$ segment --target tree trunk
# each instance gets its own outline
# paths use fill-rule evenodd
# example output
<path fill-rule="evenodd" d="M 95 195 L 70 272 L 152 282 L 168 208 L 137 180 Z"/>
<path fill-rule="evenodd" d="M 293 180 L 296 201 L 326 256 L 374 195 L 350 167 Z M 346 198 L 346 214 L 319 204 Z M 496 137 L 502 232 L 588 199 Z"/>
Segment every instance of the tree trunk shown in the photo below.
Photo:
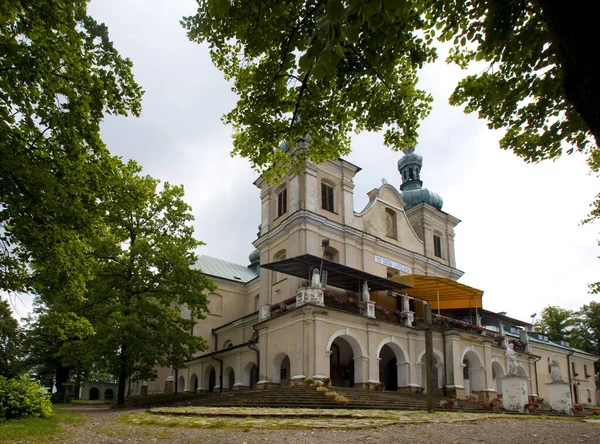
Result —
<path fill-rule="evenodd" d="M 127 375 L 127 346 L 123 344 L 121 348 L 120 359 L 119 384 L 118 385 L 118 405 L 125 405 L 125 395 Z"/>
<path fill-rule="evenodd" d="M 56 370 L 56 384 L 57 390 L 62 391 L 64 391 L 65 387 L 61 384 L 66 383 L 69 381 L 70 370 L 70 367 L 58 367 Z"/>
<path fill-rule="evenodd" d="M 600 58 L 597 53 L 598 34 L 597 29 L 597 18 L 593 11 L 593 2 L 578 0 L 566 2 L 562 0 L 538 0 L 543 12 L 543 16 L 548 26 L 558 57 L 558 62 L 564 74 L 564 86 L 567 98 L 588 126 L 595 139 L 596 145 L 600 148 Z"/>

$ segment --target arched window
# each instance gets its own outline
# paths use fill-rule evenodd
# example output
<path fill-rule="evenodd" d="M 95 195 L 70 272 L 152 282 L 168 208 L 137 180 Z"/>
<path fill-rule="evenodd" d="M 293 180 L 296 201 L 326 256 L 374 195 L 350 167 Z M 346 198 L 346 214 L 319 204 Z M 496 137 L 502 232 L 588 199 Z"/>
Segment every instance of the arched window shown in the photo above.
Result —
<path fill-rule="evenodd" d="M 385 212 L 386 232 L 386 236 L 397 240 L 397 224 L 396 213 L 392 209 L 386 208 Z"/>
<path fill-rule="evenodd" d="M 286 259 L 286 251 L 285 249 L 283 250 L 279 250 L 273 257 L 273 262 L 277 262 Z M 273 284 L 277 283 L 278 282 L 284 278 L 284 275 L 278 272 L 274 271 L 273 272 Z"/>
<path fill-rule="evenodd" d="M 223 349 L 230 348 L 233 346 L 232 341 L 230 340 L 226 340 L 223 345 Z"/>

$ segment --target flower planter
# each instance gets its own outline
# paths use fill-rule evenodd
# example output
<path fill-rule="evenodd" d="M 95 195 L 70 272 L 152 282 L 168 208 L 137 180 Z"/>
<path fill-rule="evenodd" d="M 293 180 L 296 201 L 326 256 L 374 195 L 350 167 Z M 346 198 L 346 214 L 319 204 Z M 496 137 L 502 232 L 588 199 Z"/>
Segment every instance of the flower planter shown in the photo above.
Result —
<path fill-rule="evenodd" d="M 444 406 L 444 408 L 449 409 L 453 409 L 454 407 L 454 403 L 446 403 Z"/>
<path fill-rule="evenodd" d="M 493 405 L 485 404 L 486 405 L 482 405 L 482 407 L 484 410 L 488 410 L 489 411 L 493 410 Z"/>
<path fill-rule="evenodd" d="M 535 414 L 537 411 L 537 407 L 528 407 L 527 409 L 526 407 L 526 412 L 529 414 Z"/>

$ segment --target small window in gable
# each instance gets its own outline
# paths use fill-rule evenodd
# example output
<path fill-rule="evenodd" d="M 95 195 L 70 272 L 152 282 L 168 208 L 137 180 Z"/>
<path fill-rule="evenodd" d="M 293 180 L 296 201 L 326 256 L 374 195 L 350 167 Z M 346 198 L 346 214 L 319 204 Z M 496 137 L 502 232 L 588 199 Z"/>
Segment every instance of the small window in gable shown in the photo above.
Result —
<path fill-rule="evenodd" d="M 277 205 L 276 218 L 277 218 L 281 216 L 287 212 L 287 188 L 283 188 L 282 190 L 277 193 L 277 199 L 276 197 Z"/>
<path fill-rule="evenodd" d="M 397 240 L 397 220 L 395 211 L 394 211 L 386 207 L 385 214 L 386 232 L 386 236 Z"/>
<path fill-rule="evenodd" d="M 435 256 L 442 258 L 443 257 L 442 240 L 441 236 L 437 235 L 434 234 L 433 238 L 434 242 L 434 252 Z"/>
<path fill-rule="evenodd" d="M 226 340 L 223 345 L 223 349 L 230 348 L 233 346 L 232 341 L 230 340 Z"/>
<path fill-rule="evenodd" d="M 321 183 L 322 205 L 322 209 L 324 209 L 331 212 L 335 212 L 335 201 L 334 197 L 335 193 L 335 188 L 330 184 L 323 182 Z"/>

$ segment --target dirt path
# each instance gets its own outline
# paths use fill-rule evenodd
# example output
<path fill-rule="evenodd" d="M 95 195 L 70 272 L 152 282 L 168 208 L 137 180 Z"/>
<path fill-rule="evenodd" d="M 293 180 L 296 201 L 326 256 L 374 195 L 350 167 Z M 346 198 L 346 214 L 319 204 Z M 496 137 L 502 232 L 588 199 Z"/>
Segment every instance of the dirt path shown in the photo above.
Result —
<path fill-rule="evenodd" d="M 582 422 L 570 420 L 548 420 L 544 419 L 496 418 L 449 424 L 443 415 L 428 415 L 428 419 L 435 422 L 424 424 L 406 424 L 356 430 L 330 429 L 316 429 L 292 430 L 277 428 L 271 430 L 255 429 L 248 430 L 221 428 L 193 428 L 138 425 L 124 423 L 118 419 L 127 412 L 102 409 L 80 408 L 87 417 L 85 424 L 66 426 L 70 438 L 61 441 L 71 443 L 200 443 L 206 444 L 227 443 L 247 444 L 263 442 L 283 443 L 322 444 L 371 442 L 375 443 L 448 444 L 452 443 L 553 444 L 600 443 L 600 422 Z M 225 417 L 222 424 L 227 424 Z"/>

